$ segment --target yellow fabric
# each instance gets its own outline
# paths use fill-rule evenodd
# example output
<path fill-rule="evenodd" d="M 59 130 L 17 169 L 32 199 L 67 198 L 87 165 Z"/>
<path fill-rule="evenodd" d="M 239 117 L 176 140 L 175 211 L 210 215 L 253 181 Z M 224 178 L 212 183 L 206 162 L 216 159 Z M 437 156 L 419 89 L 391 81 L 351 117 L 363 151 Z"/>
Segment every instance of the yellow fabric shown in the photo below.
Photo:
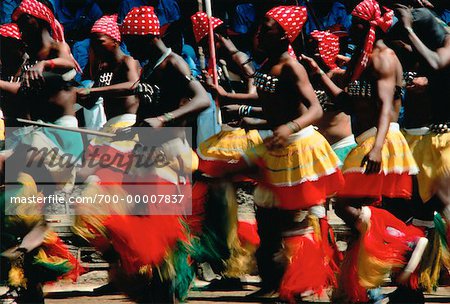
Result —
<path fill-rule="evenodd" d="M 94 146 L 98 146 L 107 145 L 113 147 L 113 148 L 123 152 L 127 152 L 132 151 L 138 138 L 136 134 L 132 140 L 114 140 L 114 138 L 99 136 L 96 137 L 91 140 L 90 145 Z M 115 134 L 118 130 L 128 127 L 130 127 L 135 124 L 135 115 L 129 114 L 124 114 L 126 115 L 121 115 L 108 120 L 101 130 L 102 132 L 111 133 Z"/>
<path fill-rule="evenodd" d="M 133 204 L 120 203 L 116 204 L 82 204 L 76 208 L 80 208 L 77 215 L 75 218 L 75 222 L 71 230 L 76 234 L 89 241 L 98 237 L 101 236 L 106 239 L 109 237 L 104 223 L 105 219 L 111 214 L 131 214 L 131 209 Z M 92 198 L 92 202 L 95 196 L 99 194 L 111 197 L 116 196 L 120 198 L 125 198 L 128 193 L 119 185 L 111 185 L 104 187 L 95 183 L 89 183 L 83 191 L 81 196 L 87 199 Z"/>
<path fill-rule="evenodd" d="M 385 142 L 382 149 L 382 158 L 381 169 L 384 174 L 389 174 L 393 173 L 400 174 L 404 173 L 417 174 L 418 168 L 412 154 L 404 137 L 400 131 L 390 129 L 387 134 Z M 363 173 L 365 170 L 365 166 L 361 168 L 361 163 L 363 159 L 371 150 L 375 141 L 375 131 L 373 134 L 361 142 L 358 140 L 358 146 L 353 149 L 348 155 L 342 168 L 343 173 L 350 172 L 358 172 Z"/>
<path fill-rule="evenodd" d="M 2 118 L 0 118 L 0 140 L 5 140 L 5 126 L 4 119 Z"/>
<path fill-rule="evenodd" d="M 236 129 L 232 130 L 223 130 L 200 144 L 197 151 L 201 159 L 208 160 L 219 160 L 223 161 L 236 160 L 240 159 L 244 154 L 246 150 L 262 143 L 262 139 L 257 130 L 251 130 L 247 132 L 243 129 Z"/>
<path fill-rule="evenodd" d="M 429 241 L 426 248 L 419 266 L 419 283 L 421 288 L 425 291 L 429 293 L 433 292 L 437 286 L 440 275 L 441 265 L 443 250 L 439 234 L 435 229 L 428 231 L 427 237 Z"/>
<path fill-rule="evenodd" d="M 250 149 L 246 152 L 246 156 L 249 161 L 253 163 L 257 163 L 262 160 L 263 164 L 266 181 L 276 186 L 293 186 L 308 181 L 316 181 L 321 177 L 334 173 L 340 165 L 340 161 L 325 138 L 318 132 L 313 129 L 307 134 L 298 136 L 299 133 L 291 135 L 291 143 L 283 148 L 272 150 L 268 150 L 264 144 L 262 144 Z"/>
<path fill-rule="evenodd" d="M 12 266 L 8 274 L 8 283 L 10 286 L 17 287 L 22 287 L 26 288 L 27 286 L 27 280 L 25 277 L 24 272 L 22 268 L 16 266 Z"/>
<path fill-rule="evenodd" d="M 449 133 L 439 134 L 432 133 L 424 135 L 412 135 L 405 133 L 405 137 L 420 171 L 418 175 L 419 193 L 423 201 L 426 202 L 436 193 L 436 182 L 443 177 L 450 177 L 450 131 Z"/>
<path fill-rule="evenodd" d="M 12 206 L 14 209 L 9 210 L 10 214 L 17 214 L 13 216 L 9 216 L 7 220 L 11 224 L 25 225 L 27 227 L 31 228 L 35 226 L 39 223 L 44 220 L 41 214 L 40 209 L 37 208 L 36 204 L 24 203 L 26 204 L 15 204 Z M 44 195 L 38 191 L 36 184 L 32 176 L 21 171 L 18 175 L 17 182 L 23 185 L 20 192 L 14 195 L 17 197 L 22 197 L 26 198 L 34 196 L 39 197 Z M 8 204 L 6 208 L 10 207 Z"/>

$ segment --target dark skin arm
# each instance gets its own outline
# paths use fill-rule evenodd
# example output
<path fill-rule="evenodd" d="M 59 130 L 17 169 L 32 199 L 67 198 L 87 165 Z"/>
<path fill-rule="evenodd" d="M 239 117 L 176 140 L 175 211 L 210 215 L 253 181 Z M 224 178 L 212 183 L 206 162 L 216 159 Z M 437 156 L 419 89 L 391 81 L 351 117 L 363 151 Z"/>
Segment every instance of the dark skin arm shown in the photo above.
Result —
<path fill-rule="evenodd" d="M 20 88 L 20 83 L 15 83 L 17 82 L 11 83 L 6 81 L 0 80 L 0 91 L 3 91 L 8 92 L 15 95 L 17 94 Z"/>
<path fill-rule="evenodd" d="M 372 58 L 373 69 L 377 78 L 376 83 L 376 96 L 381 107 L 377 127 L 377 131 L 374 145 L 371 150 L 363 159 L 361 166 L 367 164 L 365 172 L 367 174 L 378 174 L 381 168 L 382 148 L 384 144 L 391 120 L 391 115 L 393 108 L 395 87 L 396 83 L 396 72 L 395 68 L 396 64 L 392 56 L 388 55 L 384 52 Z"/>
<path fill-rule="evenodd" d="M 38 61 L 34 66 L 24 73 L 23 78 L 24 83 L 30 88 L 32 81 L 42 81 L 44 71 L 49 71 L 52 69 L 68 69 L 76 69 L 77 65 L 75 61 L 71 55 L 70 48 L 66 43 L 53 43 L 51 48 L 48 54 L 56 54 L 56 57 L 52 59 Z"/>
<path fill-rule="evenodd" d="M 189 99 L 189 101 L 184 103 L 171 113 L 173 120 L 186 119 L 189 115 L 198 113 L 209 107 L 210 103 L 209 98 L 204 88 L 198 81 L 192 79 L 187 81 L 191 74 L 190 70 L 187 64 L 177 57 L 171 59 L 168 67 L 171 79 L 173 79 L 174 83 L 183 83 L 185 84 L 184 88 L 180 88 L 181 90 L 185 89 L 185 99 Z M 148 124 L 155 128 L 164 126 L 164 123 L 156 117 L 144 119 Z"/>
<path fill-rule="evenodd" d="M 301 60 L 308 65 L 311 71 L 312 75 L 317 76 L 319 80 L 322 83 L 323 87 L 327 93 L 331 96 L 335 97 L 342 93 L 344 91 L 336 85 L 320 68 L 316 61 L 312 58 L 308 57 L 304 55 L 301 55 Z"/>
<path fill-rule="evenodd" d="M 244 117 L 241 121 L 239 125 L 239 127 L 240 127 L 246 130 L 250 130 L 254 129 L 259 130 L 270 130 L 270 126 L 266 120 L 262 119 L 255 118 L 249 117 Z"/>
<path fill-rule="evenodd" d="M 259 104 L 258 100 L 258 96 L 255 89 L 252 93 L 229 93 L 224 90 L 221 86 L 218 86 L 215 90 L 218 95 L 220 103 L 221 104 L 225 105 L 236 104 L 241 104 L 254 106 L 258 106 Z"/>
<path fill-rule="evenodd" d="M 229 93 L 224 90 L 220 85 L 216 87 L 212 82 L 208 74 L 204 75 L 205 76 L 208 87 L 212 92 L 214 94 L 218 96 L 220 104 L 225 105 L 238 104 L 242 104 L 254 106 L 258 106 L 258 97 L 256 92 L 256 88 L 253 84 L 253 81 L 251 77 L 255 72 L 253 68 L 250 64 L 245 64 L 249 57 L 244 53 L 239 51 L 231 40 L 220 35 L 216 34 L 218 40 L 222 47 L 226 49 L 230 55 L 232 60 L 241 68 L 241 72 L 248 81 L 248 93 Z"/>
<path fill-rule="evenodd" d="M 433 70 L 441 70 L 446 68 L 450 66 L 450 35 L 447 35 L 443 47 L 439 48 L 435 51 L 430 50 L 420 39 L 415 33 L 412 28 L 412 20 L 411 9 L 407 7 L 402 5 L 398 5 L 397 11 L 398 11 L 403 24 L 408 33 L 408 36 L 414 48 L 417 52 L 428 64 Z"/>

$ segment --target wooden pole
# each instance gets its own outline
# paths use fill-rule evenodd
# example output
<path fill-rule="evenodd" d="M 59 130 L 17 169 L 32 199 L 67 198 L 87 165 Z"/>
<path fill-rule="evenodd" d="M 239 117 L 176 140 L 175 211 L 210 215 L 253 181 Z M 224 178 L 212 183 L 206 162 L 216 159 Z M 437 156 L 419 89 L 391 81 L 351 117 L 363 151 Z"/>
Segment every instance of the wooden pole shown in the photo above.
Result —
<path fill-rule="evenodd" d="M 205 0 L 205 7 L 208 18 L 209 36 L 208 34 L 209 42 L 210 60 L 209 60 L 212 65 L 213 77 L 213 82 L 215 86 L 219 86 L 218 85 L 217 60 L 216 57 L 214 34 L 211 16 L 212 18 L 212 9 L 211 0 Z M 220 106 L 218 101 L 218 97 L 216 97 L 215 104 L 216 102 L 217 114 L 217 119 L 220 125 L 222 124 L 222 119 L 220 110 Z"/>
<path fill-rule="evenodd" d="M 85 134 L 97 136 L 107 137 L 112 138 L 116 136 L 116 134 L 103 132 L 99 131 L 83 129 L 74 127 L 66 127 L 48 123 L 41 122 L 30 120 L 25 119 L 17 118 L 17 121 L 20 122 L 27 124 L 39 126 L 43 127 L 47 127 L 61 130 L 80 133 Z"/>

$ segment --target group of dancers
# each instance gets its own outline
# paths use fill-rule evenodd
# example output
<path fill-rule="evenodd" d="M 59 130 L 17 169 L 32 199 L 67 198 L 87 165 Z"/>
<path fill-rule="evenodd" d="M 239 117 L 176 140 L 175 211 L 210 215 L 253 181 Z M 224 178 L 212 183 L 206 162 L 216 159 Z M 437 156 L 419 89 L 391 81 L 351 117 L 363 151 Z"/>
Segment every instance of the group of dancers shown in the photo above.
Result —
<path fill-rule="evenodd" d="M 64 40 L 63 30 L 46 0 L 23 0 L 12 16 L 14 23 L 1 25 L 1 104 L 6 127 L 16 127 L 13 133 L 6 132 L 6 149 L 1 152 L 1 169 L 8 182 L 2 194 L 2 256 L 9 261 L 8 292 L 1 297 L 21 303 L 44 303 L 42 284 L 64 278 L 75 279 L 85 271 L 56 233 L 52 232 L 36 205 L 18 207 L 15 215 L 5 212 L 11 197 L 46 196 L 57 190 L 69 193 L 81 181 L 83 198 L 97 194 L 122 196 L 159 194 L 187 194 L 192 202 L 188 212 L 174 208 L 169 213 L 157 204 L 138 206 L 81 206 L 72 229 L 77 237 L 94 247 L 110 265 L 110 281 L 138 303 L 184 302 L 198 269 L 206 265 L 225 282 L 237 282 L 245 274 L 259 273 L 262 288 L 254 295 L 277 298 L 294 303 L 299 300 L 318 299 L 329 293 L 332 302 L 374 302 L 380 299 L 378 290 L 388 278 L 399 288 L 388 296 L 391 302 L 423 303 L 423 293 L 436 289 L 441 272 L 449 267 L 448 249 L 450 216 L 450 116 L 446 102 L 450 87 L 450 31 L 426 8 L 373 0 L 363 0 L 353 8 L 350 38 L 356 49 L 350 59 L 339 55 L 339 37 L 330 31 L 313 31 L 309 40 L 301 33 L 308 16 L 306 6 L 277 6 L 267 12 L 258 29 L 252 58 L 237 49 L 222 27 L 223 21 L 200 11 L 191 17 L 195 40 L 210 58 L 199 78 L 193 77 L 186 61 L 163 43 L 158 19 L 152 6 L 134 7 L 119 26 L 116 15 L 104 15 L 92 27 L 88 65 L 82 74 L 93 86 L 81 87 L 73 78 L 81 70 Z M 183 128 L 192 125 L 197 115 L 212 105 L 209 93 L 220 106 L 222 125 L 220 132 L 198 143 L 194 153 Z M 329 203 L 352 232 L 346 252 L 340 251 L 327 217 Z M 157 145 L 166 165 L 140 169 L 134 159 L 142 155 L 141 145 Z M 112 162 L 107 166 L 51 166 L 51 162 L 68 154 L 86 162 L 119 156 L 129 162 Z M 41 166 L 55 182 L 53 187 L 40 188 L 41 175 L 33 176 Z M 86 139 L 76 118 L 83 112 L 86 127 L 103 131 Z M 30 148 L 46 148 L 52 152 L 30 160 Z M 130 55 L 123 54 L 120 44 L 125 43 Z M 24 170 L 7 170 L 28 163 Z M 52 124 L 40 128 L 37 120 Z M 220 60 L 219 81 L 215 77 Z M 302 35 L 303 48 L 297 43 Z M 147 183 L 157 187 L 142 187 Z"/>

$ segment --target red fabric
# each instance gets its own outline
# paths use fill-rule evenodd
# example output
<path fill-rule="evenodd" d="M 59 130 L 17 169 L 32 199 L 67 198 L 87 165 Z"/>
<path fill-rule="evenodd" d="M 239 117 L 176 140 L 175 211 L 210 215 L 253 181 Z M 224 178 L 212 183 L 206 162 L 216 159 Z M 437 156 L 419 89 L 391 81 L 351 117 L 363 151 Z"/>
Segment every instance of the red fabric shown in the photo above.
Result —
<path fill-rule="evenodd" d="M 195 39 L 197 43 L 209 34 L 209 23 L 207 14 L 203 12 L 198 12 L 191 16 L 191 18 Z M 215 17 L 211 17 L 211 22 L 213 29 L 213 30 L 222 24 L 224 23 L 221 19 Z"/>
<path fill-rule="evenodd" d="M 415 242 L 424 235 L 423 231 L 411 225 L 407 225 L 387 211 L 379 208 L 369 207 L 371 212 L 370 223 L 368 230 L 362 233 L 360 238 L 347 253 L 345 260 L 341 268 L 341 276 L 339 280 L 340 287 L 351 302 L 367 302 L 367 290 L 359 284 L 358 265 L 359 262 L 364 263 L 364 261 L 360 261 L 361 256 L 359 254 L 361 248 L 364 248 L 367 257 L 373 258 L 395 267 L 403 266 L 407 264 L 407 259 L 411 250 L 408 243 Z M 384 273 L 379 275 L 384 277 Z"/>
<path fill-rule="evenodd" d="M 359 284 L 358 270 L 357 266 L 358 262 L 360 246 L 361 244 L 359 242 L 355 242 L 346 252 L 345 257 L 340 269 L 340 273 L 338 283 L 339 293 L 340 297 L 342 292 L 345 297 L 345 300 L 340 298 L 337 300 L 340 302 L 347 303 L 365 303 L 369 301 L 367 290 Z"/>
<path fill-rule="evenodd" d="M 119 254 L 123 269 L 129 274 L 137 274 L 142 266 L 157 266 L 161 264 L 166 256 L 174 249 L 178 240 L 186 240 L 183 227 L 180 221 L 180 217 L 172 215 L 162 216 L 153 215 L 147 216 L 140 216 L 126 215 L 109 217 L 105 222 L 105 226 L 108 230 L 112 245 L 117 253 Z"/>
<path fill-rule="evenodd" d="M 285 248 L 288 252 L 288 256 L 291 256 L 281 281 L 279 292 L 281 299 L 289 301 L 291 303 L 296 303 L 295 297 L 305 292 L 311 291 L 319 295 L 329 286 L 330 277 L 334 275 L 326 262 L 320 243 L 314 239 L 314 235 L 311 233 L 303 235 L 290 237 L 284 239 L 284 244 Z"/>
<path fill-rule="evenodd" d="M 199 236 L 202 233 L 203 221 L 205 217 L 205 206 L 207 198 L 208 192 L 208 183 L 198 181 L 194 183 L 192 190 L 192 215 L 186 215 L 185 218 L 190 230 L 191 235 Z"/>
<path fill-rule="evenodd" d="M 261 182 L 276 194 L 279 204 L 277 207 L 281 209 L 294 210 L 302 210 L 307 209 L 313 206 L 321 204 L 325 202 L 327 197 L 337 192 L 342 187 L 344 180 L 341 171 L 337 169 L 335 173 L 325 176 L 320 177 L 317 181 L 307 181 L 294 186 L 278 187 L 264 181 Z"/>
<path fill-rule="evenodd" d="M 345 182 L 345 186 L 338 192 L 338 196 L 345 197 L 372 197 L 381 199 L 382 196 L 393 198 L 410 198 L 412 194 L 412 177 L 408 173 L 398 174 L 390 174 L 386 175 L 382 174 L 371 174 L 369 175 L 357 172 L 352 172 L 348 173 L 344 173 Z"/>
<path fill-rule="evenodd" d="M 227 161 L 217 160 L 204 160 L 199 157 L 199 161 L 198 170 L 204 173 L 209 176 L 214 177 L 221 177 L 232 168 L 234 168 L 236 163 L 231 163 Z M 249 181 L 253 181 L 250 177 L 240 174 L 235 174 L 237 175 L 233 175 L 232 180 L 234 182 Z"/>
<path fill-rule="evenodd" d="M 259 247 L 260 243 L 260 239 L 257 230 L 257 226 L 256 222 L 252 223 L 251 223 L 247 221 L 238 221 L 238 226 L 237 231 L 240 242 L 245 245 L 247 244 L 251 245 L 255 247 Z"/>
<path fill-rule="evenodd" d="M 339 38 L 335 35 L 331 33 L 324 31 L 318 31 L 316 30 L 311 33 L 311 35 L 317 42 L 318 40 L 318 45 L 319 53 L 324 63 L 331 69 L 337 68 L 335 61 L 339 52 Z"/>
<path fill-rule="evenodd" d="M 121 36 L 118 24 L 117 23 L 118 16 L 119 15 L 116 14 L 112 15 L 106 15 L 97 20 L 94 24 L 91 30 L 91 33 L 99 33 L 104 34 L 110 37 L 119 42 L 121 42 Z"/>
<path fill-rule="evenodd" d="M 122 23 L 121 30 L 122 35 L 151 35 L 160 36 L 160 25 L 159 20 L 156 15 L 153 7 L 149 6 L 143 6 L 134 8 L 128 13 Z"/>
<path fill-rule="evenodd" d="M 362 237 L 362 243 L 369 255 L 389 263 L 396 264 L 406 264 L 406 253 L 411 250 L 407 243 L 416 241 L 418 237 L 423 237 L 424 235 L 422 231 L 416 227 L 407 225 L 386 210 L 374 207 L 369 207 L 371 211 L 370 225 L 369 229 Z M 387 229 L 389 228 L 393 228 L 398 231 L 391 232 Z"/>
<path fill-rule="evenodd" d="M 343 253 L 338 250 L 337 245 L 335 239 L 334 232 L 332 228 L 329 224 L 327 218 L 322 218 L 319 220 L 321 232 L 322 244 L 323 249 L 327 262 L 334 273 L 339 273 L 341 263 L 343 259 Z M 336 285 L 335 280 L 329 284 Z"/>
<path fill-rule="evenodd" d="M 12 19 L 15 21 L 17 21 L 21 15 L 26 14 L 30 15 L 42 20 L 46 21 L 50 26 L 52 30 L 52 36 L 54 40 L 60 41 L 64 41 L 64 33 L 62 25 L 58 21 L 53 14 L 49 8 L 42 3 L 35 0 L 23 0 L 20 4 L 18 8 L 13 12 Z"/>
<path fill-rule="evenodd" d="M 13 23 L 8 23 L 10 24 L 6 24 L 0 25 L 0 36 L 7 38 L 11 38 L 19 40 L 21 40 L 21 34 L 17 24 Z"/>
<path fill-rule="evenodd" d="M 307 11 L 306 7 L 298 6 L 278 6 L 273 8 L 266 13 L 266 16 L 274 19 L 284 30 L 288 38 L 291 43 L 295 40 L 300 33 L 307 19 Z"/>
<path fill-rule="evenodd" d="M 86 153 L 86 159 L 87 159 L 94 164 L 100 163 L 104 167 L 117 169 L 124 172 L 130 169 L 133 161 L 133 155 L 132 151 L 128 152 L 123 152 L 116 149 L 108 145 L 100 145 L 96 146 L 92 145 L 88 145 Z M 111 180 L 106 174 L 105 176 L 105 181 Z M 110 158 L 105 158 L 107 154 Z"/>
<path fill-rule="evenodd" d="M 361 56 L 359 64 L 355 68 L 352 75 L 352 80 L 358 79 L 366 67 L 368 63 L 369 57 L 371 55 L 376 37 L 376 28 L 379 28 L 385 32 L 389 29 L 393 22 L 394 12 L 386 7 L 382 7 L 387 11 L 382 15 L 379 3 L 375 0 L 364 0 L 357 5 L 352 12 L 352 16 L 368 21 L 370 24 L 370 28 L 366 38 L 364 47 Z"/>

